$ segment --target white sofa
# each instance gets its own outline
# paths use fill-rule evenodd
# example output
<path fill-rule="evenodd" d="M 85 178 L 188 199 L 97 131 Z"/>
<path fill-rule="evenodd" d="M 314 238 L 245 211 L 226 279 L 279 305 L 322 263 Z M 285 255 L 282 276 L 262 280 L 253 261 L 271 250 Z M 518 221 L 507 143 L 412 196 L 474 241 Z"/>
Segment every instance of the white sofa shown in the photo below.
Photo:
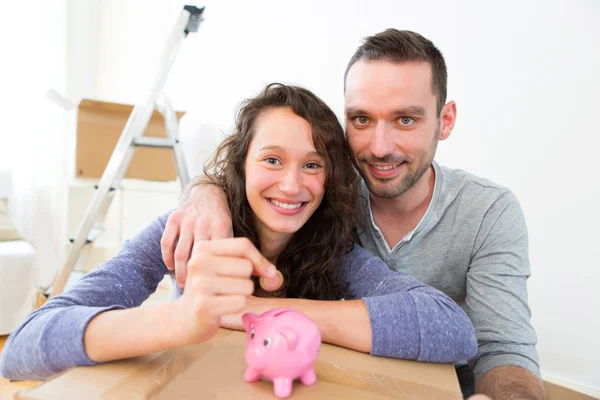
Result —
<path fill-rule="evenodd" d="M 36 291 L 36 283 L 35 264 L 36 250 L 32 245 L 23 240 L 0 242 L 0 335 L 10 334 L 34 307 Z M 7 170 L 0 170 L 0 198 L 8 198 L 9 208 L 14 209 L 14 204 L 10 208 L 13 198 L 11 173 Z"/>

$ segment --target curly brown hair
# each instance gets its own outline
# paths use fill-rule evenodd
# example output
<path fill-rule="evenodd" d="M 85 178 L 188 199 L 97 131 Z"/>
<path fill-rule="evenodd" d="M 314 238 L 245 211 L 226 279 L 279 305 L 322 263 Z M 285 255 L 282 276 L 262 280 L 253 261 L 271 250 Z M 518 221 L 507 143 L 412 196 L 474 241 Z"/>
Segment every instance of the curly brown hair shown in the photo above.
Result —
<path fill-rule="evenodd" d="M 289 297 L 322 300 L 335 300 L 348 296 L 347 283 L 340 279 L 343 258 L 352 248 L 356 240 L 358 186 L 359 179 L 351 161 L 350 152 L 342 127 L 333 111 L 320 99 L 307 89 L 272 82 L 256 97 L 243 101 L 238 108 L 235 128 L 232 134 L 222 142 L 211 159 L 204 167 L 204 173 L 215 183 L 222 187 L 227 197 L 232 216 L 234 237 L 248 237 L 260 250 L 253 212 L 246 196 L 244 166 L 249 147 L 254 135 L 255 122 L 261 113 L 272 108 L 287 107 L 311 124 L 313 141 L 317 151 L 324 160 L 326 172 L 325 194 L 317 210 L 293 237 L 278 258 L 277 267 L 283 274 L 285 283 L 274 295 L 280 297 Z"/>

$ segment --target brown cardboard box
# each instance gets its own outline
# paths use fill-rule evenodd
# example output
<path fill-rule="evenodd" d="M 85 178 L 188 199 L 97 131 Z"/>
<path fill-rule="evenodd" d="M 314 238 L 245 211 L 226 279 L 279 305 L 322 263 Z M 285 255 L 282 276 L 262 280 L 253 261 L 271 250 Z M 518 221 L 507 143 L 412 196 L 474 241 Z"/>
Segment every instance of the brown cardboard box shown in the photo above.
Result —
<path fill-rule="evenodd" d="M 276 399 L 271 381 L 247 383 L 243 380 L 245 339 L 245 333 L 221 329 L 215 337 L 207 342 L 167 351 L 148 356 L 91 367 L 74 368 L 35 388 L 19 392 L 16 399 L 50 399 L 71 400 L 94 399 L 148 399 L 163 400 L 186 399 Z M 290 399 L 437 399 L 463 399 L 453 366 L 446 364 L 432 364 L 375 357 L 323 343 L 316 365 L 317 383 L 312 386 L 304 386 L 296 380 Z"/>
<path fill-rule="evenodd" d="M 76 169 L 76 178 L 100 178 L 104 171 L 134 106 L 93 100 L 85 99 L 79 103 L 77 118 Z M 177 179 L 176 169 L 172 149 L 148 148 L 137 148 L 125 177 L 132 179 L 163 181 L 170 181 Z M 164 120 L 161 114 L 155 110 L 143 136 L 167 138 Z M 177 115 L 180 119 L 184 112 L 178 112 Z"/>

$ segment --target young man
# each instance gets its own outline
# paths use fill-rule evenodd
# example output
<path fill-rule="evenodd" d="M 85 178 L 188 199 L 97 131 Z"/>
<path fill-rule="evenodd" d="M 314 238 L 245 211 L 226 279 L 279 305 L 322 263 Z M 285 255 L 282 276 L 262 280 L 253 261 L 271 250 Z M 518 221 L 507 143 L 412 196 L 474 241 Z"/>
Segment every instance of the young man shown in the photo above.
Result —
<path fill-rule="evenodd" d="M 456 104 L 452 101 L 446 103 L 447 79 L 446 65 L 442 55 L 432 42 L 413 32 L 389 29 L 365 40 L 350 60 L 345 76 L 345 117 L 348 141 L 353 153 L 354 164 L 364 179 L 363 192 L 365 200 L 361 207 L 366 223 L 360 234 L 361 245 L 384 260 L 391 269 L 404 271 L 447 294 L 466 310 L 475 327 L 478 340 L 478 354 L 467 364 L 456 369 L 465 394 L 475 391 L 497 399 L 512 398 L 545 399 L 539 371 L 535 332 L 530 323 L 526 281 L 530 274 L 526 223 L 518 201 L 510 190 L 465 172 L 440 166 L 433 160 L 438 142 L 449 137 L 456 119 Z M 162 240 L 164 262 L 175 270 L 180 286 L 185 282 L 185 264 L 195 241 L 231 236 L 231 220 L 222 191 L 211 185 L 200 185 L 203 181 L 200 177 L 187 189 L 182 207 L 171 216 Z M 339 318 L 351 319 L 353 311 L 349 303 L 347 313 L 338 313 Z"/>

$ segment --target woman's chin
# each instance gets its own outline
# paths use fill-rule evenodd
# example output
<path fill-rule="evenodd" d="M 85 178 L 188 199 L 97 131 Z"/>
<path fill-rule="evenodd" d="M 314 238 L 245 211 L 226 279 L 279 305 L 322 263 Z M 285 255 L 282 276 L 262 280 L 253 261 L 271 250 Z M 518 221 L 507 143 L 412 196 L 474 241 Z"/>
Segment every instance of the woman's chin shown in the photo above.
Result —
<path fill-rule="evenodd" d="M 268 225 L 269 229 L 273 232 L 279 234 L 292 234 L 297 232 L 301 227 L 296 224 L 274 224 L 272 225 Z"/>

